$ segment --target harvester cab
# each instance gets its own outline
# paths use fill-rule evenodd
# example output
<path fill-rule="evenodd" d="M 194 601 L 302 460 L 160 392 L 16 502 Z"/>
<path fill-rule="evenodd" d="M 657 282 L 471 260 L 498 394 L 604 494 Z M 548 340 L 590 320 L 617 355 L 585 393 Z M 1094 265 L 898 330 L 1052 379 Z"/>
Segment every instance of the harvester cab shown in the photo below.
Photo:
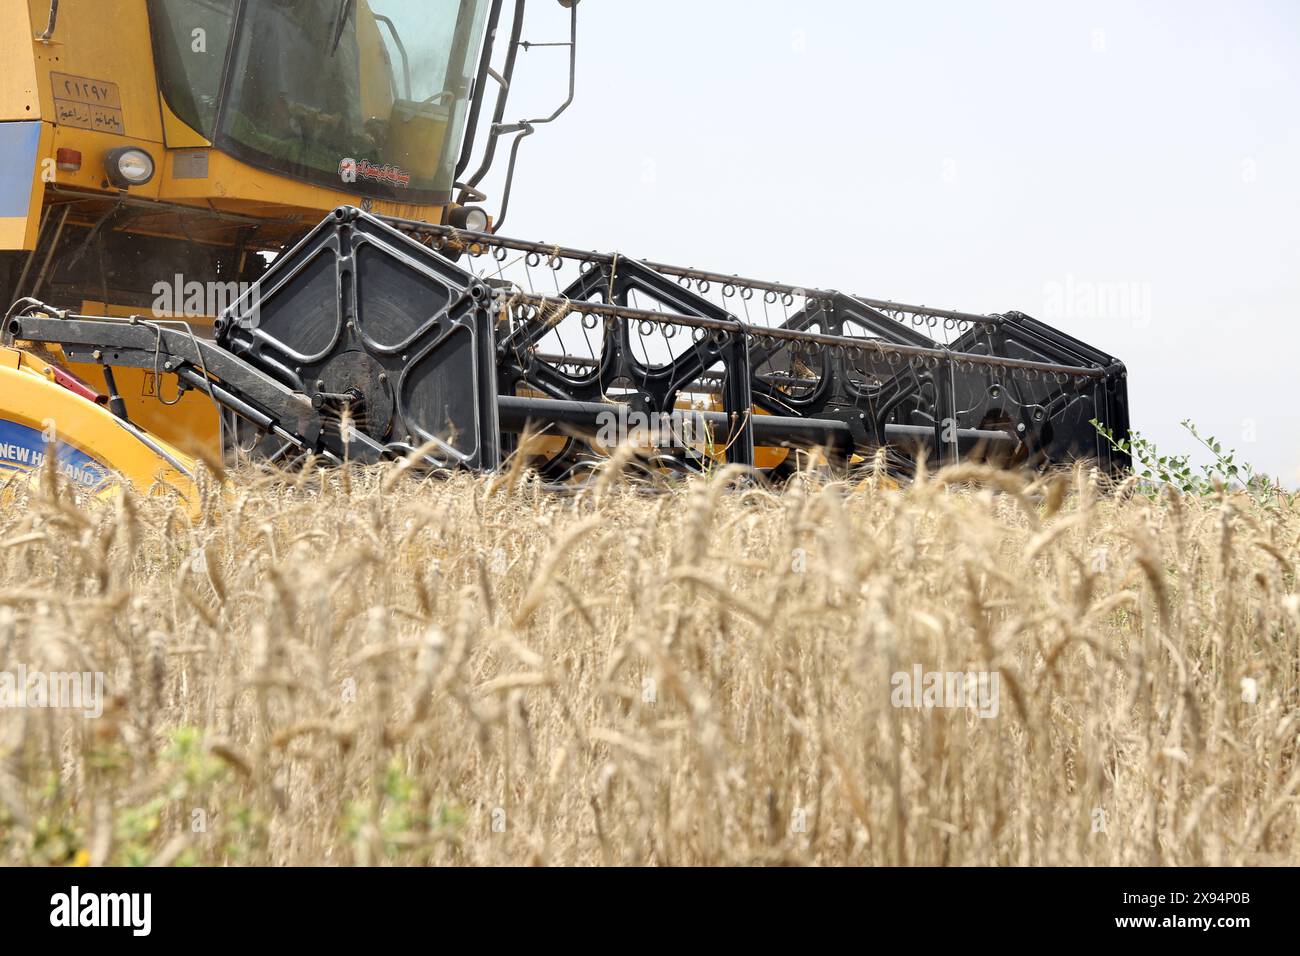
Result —
<path fill-rule="evenodd" d="M 579 6 L 565 0 L 569 61 L 569 94 L 550 115 L 514 123 L 504 119 L 523 33 L 525 0 L 514 0 L 508 38 L 498 44 L 506 0 L 92 0 L 0 0 L 0 41 L 9 63 L 0 91 L 0 141 L 24 172 L 0 181 L 0 300 L 8 304 L 2 334 L 15 355 L 43 355 L 77 396 L 168 453 L 164 459 L 105 452 L 85 423 L 53 422 L 60 441 L 111 473 L 186 465 L 175 450 L 342 462 L 404 457 L 438 468 L 496 469 L 517 449 L 551 482 L 578 482 L 617 445 L 634 444 L 647 470 L 691 473 L 725 461 L 777 479 L 798 468 L 811 448 L 843 468 L 870 460 L 907 474 L 922 457 L 941 464 L 972 456 L 1037 467 L 1085 458 L 1112 472 L 1128 465 L 1091 423 L 1128 431 L 1125 370 L 1115 358 L 1017 312 L 989 315 L 936 309 L 507 237 L 501 230 L 522 142 L 564 112 L 574 96 Z M 494 221 L 479 188 L 505 141 L 508 166 Z M 16 384 L 0 394 L 0 420 L 37 426 Z M 530 430 L 546 437 L 521 446 L 518 436 Z"/>

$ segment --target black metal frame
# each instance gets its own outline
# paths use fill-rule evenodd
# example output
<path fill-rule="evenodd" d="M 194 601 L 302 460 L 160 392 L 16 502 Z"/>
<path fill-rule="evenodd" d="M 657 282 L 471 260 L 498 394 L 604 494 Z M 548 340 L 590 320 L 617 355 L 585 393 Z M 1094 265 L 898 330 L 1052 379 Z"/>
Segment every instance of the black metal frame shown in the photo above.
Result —
<path fill-rule="evenodd" d="M 682 391 L 710 391 L 722 397 L 728 462 L 753 464 L 753 425 L 769 415 L 809 422 L 808 435 L 845 434 L 827 423 L 840 422 L 848 431 L 844 457 L 887 446 L 897 470 L 910 471 L 921 454 L 942 465 L 973 453 L 1038 467 L 1086 457 L 1113 474 L 1131 466 L 1091 425 L 1093 418 L 1122 435 L 1129 429 L 1125 367 L 1117 359 L 1018 312 L 984 315 L 912 305 L 546 244 L 464 232 L 407 220 L 385 219 L 390 225 L 436 248 L 466 245 L 501 262 L 512 252 L 543 264 L 578 263 L 581 276 L 553 297 L 514 292 L 507 301 L 512 324 L 498 347 L 502 394 L 526 388 L 553 400 L 583 403 L 608 400 L 619 381 L 636 386 L 626 400 L 649 415 L 672 414 Z M 575 313 L 604 327 L 600 356 L 548 355 L 538 345 L 559 320 Z M 724 302 L 762 295 L 767 302 L 802 306 L 774 328 L 745 322 L 703 295 L 713 287 L 721 288 Z M 634 354 L 634 329 L 688 329 L 693 343 L 667 364 L 653 365 Z M 918 329 L 940 325 L 962 334 L 945 346 Z M 629 296 L 636 291 L 655 299 L 659 310 L 636 309 Z M 584 450 L 575 439 L 564 457 Z M 750 416 L 750 407 L 767 415 Z"/>
<path fill-rule="evenodd" d="M 31 299 L 18 303 L 5 324 L 5 338 L 61 345 L 71 361 L 153 368 L 206 393 L 257 434 L 256 449 L 274 458 L 309 452 L 337 461 L 407 456 L 420 447 L 430 465 L 492 471 L 513 446 L 510 436 L 533 424 L 562 430 L 568 441 L 541 468 L 552 477 L 568 474 L 594 451 L 588 439 L 617 400 L 651 417 L 680 414 L 683 395 L 709 395 L 720 409 L 699 413 L 732 464 L 754 467 L 756 447 L 827 447 L 845 465 L 884 448 L 894 471 L 909 472 L 923 455 L 942 465 L 973 454 L 1039 467 L 1085 458 L 1112 474 L 1130 466 L 1090 424 L 1094 418 L 1120 435 L 1128 432 L 1126 372 L 1118 360 L 1020 313 L 983 316 L 772 283 L 395 219 L 384 220 L 344 206 L 278 259 L 254 289 L 217 321 L 217 343 L 202 342 L 182 327 L 144 318 L 121 320 L 71 316 Z M 579 275 L 557 296 L 543 296 L 481 277 L 437 251 L 450 244 L 483 255 L 513 251 L 538 262 L 577 264 Z M 716 283 L 726 300 L 758 296 L 798 309 L 775 327 L 743 321 L 705 295 Z M 600 355 L 548 354 L 540 345 L 559 323 L 577 319 L 600 335 Z M 687 470 L 705 467 L 707 454 L 675 447 L 668 460 Z M 944 346 L 914 327 L 941 323 L 962 334 Z M 651 334 L 681 340 L 658 361 L 643 346 Z M 638 307 L 648 297 L 658 308 Z"/>

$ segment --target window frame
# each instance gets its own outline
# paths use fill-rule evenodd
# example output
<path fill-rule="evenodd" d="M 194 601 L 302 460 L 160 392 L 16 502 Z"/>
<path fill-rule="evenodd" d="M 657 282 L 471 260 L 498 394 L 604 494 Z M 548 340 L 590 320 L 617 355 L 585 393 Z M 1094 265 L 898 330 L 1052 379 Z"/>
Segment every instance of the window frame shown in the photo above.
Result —
<path fill-rule="evenodd" d="M 192 122 L 177 109 L 172 96 L 175 86 L 164 73 L 164 56 L 161 18 L 155 11 L 168 5 L 169 0 L 147 0 L 146 6 L 157 85 L 160 97 L 174 116 L 201 137 L 214 145 L 226 88 L 226 78 L 230 66 L 235 30 L 243 0 L 231 0 L 230 26 L 226 39 L 226 48 L 216 86 L 217 107 L 213 115 L 212 129 L 206 130 Z"/>

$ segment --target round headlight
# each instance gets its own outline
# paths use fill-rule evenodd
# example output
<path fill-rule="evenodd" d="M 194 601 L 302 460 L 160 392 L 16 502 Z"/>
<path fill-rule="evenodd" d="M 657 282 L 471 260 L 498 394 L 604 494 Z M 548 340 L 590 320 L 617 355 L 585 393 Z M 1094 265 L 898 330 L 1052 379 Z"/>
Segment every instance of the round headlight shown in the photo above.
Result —
<path fill-rule="evenodd" d="M 105 166 L 108 179 L 113 185 L 123 189 L 148 183 L 154 177 L 155 165 L 151 156 L 141 148 L 125 147 L 109 151 L 105 157 Z"/>
<path fill-rule="evenodd" d="M 450 211 L 447 222 L 455 228 L 477 233 L 484 233 L 488 231 L 489 225 L 489 216 L 482 208 L 470 206 L 456 206 Z"/>

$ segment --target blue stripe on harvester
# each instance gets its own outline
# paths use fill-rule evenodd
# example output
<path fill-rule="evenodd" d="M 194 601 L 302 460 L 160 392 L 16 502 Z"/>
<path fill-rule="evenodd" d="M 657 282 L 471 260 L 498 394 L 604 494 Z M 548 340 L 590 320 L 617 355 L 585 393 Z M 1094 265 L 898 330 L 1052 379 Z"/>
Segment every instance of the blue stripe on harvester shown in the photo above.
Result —
<path fill-rule="evenodd" d="M 35 121 L 0 122 L 0 218 L 28 217 L 30 200 L 37 169 L 37 158 L 40 136 L 40 123 Z"/>

